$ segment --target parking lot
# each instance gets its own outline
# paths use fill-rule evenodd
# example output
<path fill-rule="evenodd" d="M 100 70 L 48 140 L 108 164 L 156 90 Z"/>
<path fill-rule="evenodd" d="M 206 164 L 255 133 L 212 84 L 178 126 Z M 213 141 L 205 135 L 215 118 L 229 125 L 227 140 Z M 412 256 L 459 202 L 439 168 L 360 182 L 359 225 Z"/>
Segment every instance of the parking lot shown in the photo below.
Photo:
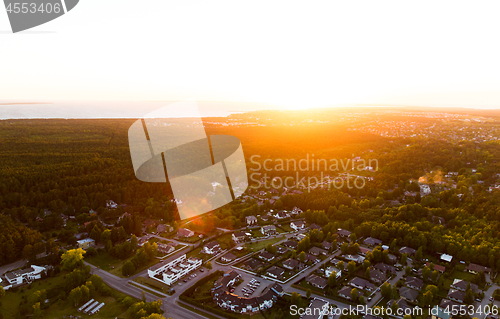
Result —
<path fill-rule="evenodd" d="M 241 284 L 236 287 L 233 293 L 239 296 L 249 298 L 259 296 L 265 288 L 271 284 L 272 282 L 259 277 L 248 274 L 247 273 L 239 272 L 244 280 Z"/>

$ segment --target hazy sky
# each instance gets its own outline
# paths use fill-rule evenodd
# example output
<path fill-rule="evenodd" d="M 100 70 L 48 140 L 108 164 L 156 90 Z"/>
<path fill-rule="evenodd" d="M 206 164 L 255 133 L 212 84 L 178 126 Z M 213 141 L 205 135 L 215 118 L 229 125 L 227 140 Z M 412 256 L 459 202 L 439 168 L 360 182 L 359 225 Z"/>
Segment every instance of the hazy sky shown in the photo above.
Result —
<path fill-rule="evenodd" d="M 312 107 L 348 103 L 371 103 L 489 107 L 500 107 L 500 6 L 500 2 L 384 1 L 252 1 L 80 0 L 79 5 L 63 17 L 23 33 L 12 34 L 5 10 L 0 10 L 0 100 L 39 101 L 68 100 L 151 101 L 193 98 L 202 101 L 257 101 L 292 108 Z"/>

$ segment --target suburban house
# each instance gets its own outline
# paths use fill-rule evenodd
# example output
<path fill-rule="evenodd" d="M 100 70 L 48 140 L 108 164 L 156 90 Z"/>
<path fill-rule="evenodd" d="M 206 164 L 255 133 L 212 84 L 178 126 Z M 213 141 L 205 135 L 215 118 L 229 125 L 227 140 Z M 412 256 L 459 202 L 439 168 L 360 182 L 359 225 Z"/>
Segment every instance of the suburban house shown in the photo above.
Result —
<path fill-rule="evenodd" d="M 351 261 L 353 261 L 357 263 L 362 263 L 365 259 L 365 257 L 358 255 L 344 255 L 343 257 L 348 260 Z"/>
<path fill-rule="evenodd" d="M 311 224 L 309 227 L 310 230 L 312 230 L 316 229 L 320 231 L 321 231 L 322 228 L 320 228 L 322 227 L 316 224 Z"/>
<path fill-rule="evenodd" d="M 196 258 L 191 258 L 187 259 L 185 254 L 169 262 L 164 263 L 160 263 L 154 266 L 148 270 L 148 276 L 153 279 L 157 280 L 165 284 L 170 285 L 176 282 L 181 278 L 202 266 L 203 260 Z"/>
<path fill-rule="evenodd" d="M 323 241 L 321 245 L 322 245 L 323 249 L 328 250 L 328 251 L 332 249 L 333 245 L 333 244 L 327 241 Z"/>
<path fill-rule="evenodd" d="M 406 287 L 402 287 L 399 291 L 401 297 L 407 301 L 409 302 L 416 303 L 418 300 L 418 291 Z"/>
<path fill-rule="evenodd" d="M 406 299 L 400 298 L 397 300 L 391 300 L 387 303 L 387 307 L 391 307 L 395 302 L 398 306 L 398 308 L 405 310 L 408 309 L 413 308 L 409 306 L 405 300 Z"/>
<path fill-rule="evenodd" d="M 282 268 L 275 266 L 273 266 L 268 269 L 266 274 L 271 277 L 277 279 L 281 279 L 282 276 L 285 272 L 286 271 Z"/>
<path fill-rule="evenodd" d="M 300 230 L 305 228 L 305 222 L 303 221 L 293 221 L 290 223 L 290 227 L 296 231 Z"/>
<path fill-rule="evenodd" d="M 240 274 L 233 270 L 229 271 L 228 271 L 214 283 L 214 286 L 213 290 L 221 288 L 228 288 L 234 286 L 234 285 L 238 280 L 242 278 Z"/>
<path fill-rule="evenodd" d="M 359 277 L 356 277 L 349 281 L 348 285 L 352 286 L 352 287 L 369 291 L 373 291 L 376 287 L 370 282 L 369 281 Z"/>
<path fill-rule="evenodd" d="M 397 270 L 394 266 L 388 265 L 384 263 L 378 262 L 380 263 L 374 264 L 376 265 L 372 267 L 376 269 L 377 269 L 385 273 L 387 273 L 396 274 Z"/>
<path fill-rule="evenodd" d="M 404 254 L 405 253 L 409 256 L 411 256 L 415 254 L 416 252 L 416 250 L 412 248 L 408 247 L 404 246 L 406 247 L 402 247 L 399 251 L 400 254 Z"/>
<path fill-rule="evenodd" d="M 89 247 L 93 247 L 95 244 L 95 240 L 90 238 L 84 238 L 86 239 L 78 240 L 77 243 L 77 247 L 85 250 L 89 248 Z"/>
<path fill-rule="evenodd" d="M 420 279 L 415 277 L 409 276 L 406 280 L 405 285 L 416 290 L 420 291 L 423 287 L 424 283 L 423 280 Z"/>
<path fill-rule="evenodd" d="M 263 220 L 261 221 L 267 222 L 273 219 L 272 218 L 272 217 L 268 215 L 262 215 L 260 218 Z"/>
<path fill-rule="evenodd" d="M 471 263 L 466 267 L 466 269 L 468 272 L 476 274 L 476 273 L 485 272 L 483 273 L 488 274 L 491 272 L 491 268 L 485 267 L 477 264 Z"/>
<path fill-rule="evenodd" d="M 347 230 L 343 229 L 340 229 L 340 227 L 337 231 L 338 236 L 342 237 L 347 238 L 351 235 L 351 232 Z"/>
<path fill-rule="evenodd" d="M 253 258 L 251 258 L 244 262 L 244 263 L 242 268 L 246 269 L 250 271 L 254 271 L 260 268 L 263 264 L 260 260 Z"/>
<path fill-rule="evenodd" d="M 372 281 L 378 284 L 380 284 L 386 281 L 387 279 L 387 277 L 384 272 L 381 271 L 377 269 L 371 268 L 370 271 L 370 277 Z"/>
<path fill-rule="evenodd" d="M 292 215 L 299 215 L 303 212 L 300 208 L 296 207 L 294 207 L 291 212 Z"/>
<path fill-rule="evenodd" d="M 274 225 L 266 225 L 261 227 L 261 233 L 264 235 L 272 235 L 276 233 L 276 226 Z"/>
<path fill-rule="evenodd" d="M 179 228 L 177 232 L 177 235 L 180 237 L 190 237 L 194 236 L 194 232 L 191 230 L 184 228 Z"/>
<path fill-rule="evenodd" d="M 456 308 L 460 306 L 460 303 L 458 303 L 455 301 L 454 301 L 447 299 L 442 299 L 441 304 L 440 302 L 439 308 L 444 309 L 454 309 L 453 306 Z"/>
<path fill-rule="evenodd" d="M 306 282 L 313 286 L 318 288 L 323 289 L 327 286 L 328 280 L 325 278 L 312 274 L 306 278 Z"/>
<path fill-rule="evenodd" d="M 174 229 L 171 225 L 163 224 L 159 224 L 157 227 L 157 233 L 160 234 L 165 232 L 169 233 L 173 231 Z"/>
<path fill-rule="evenodd" d="M 259 258 L 263 260 L 268 262 L 272 261 L 275 257 L 275 255 L 266 251 L 263 251 L 259 256 Z"/>
<path fill-rule="evenodd" d="M 472 291 L 473 292 L 478 292 L 479 290 L 478 285 L 477 285 L 461 279 L 454 279 L 454 281 L 450 288 L 465 292 L 469 284 Z"/>
<path fill-rule="evenodd" d="M 453 256 L 447 254 L 443 254 L 440 256 L 440 260 L 443 261 L 450 263 L 452 261 L 453 257 Z"/>
<path fill-rule="evenodd" d="M 241 232 L 236 232 L 232 234 L 232 237 L 233 241 L 237 243 L 244 242 L 246 239 L 251 237 L 251 234 L 243 231 L 239 231 Z"/>
<path fill-rule="evenodd" d="M 325 269 L 325 276 L 329 278 L 332 273 L 334 272 L 336 273 L 336 277 L 337 279 L 341 277 L 342 273 L 343 272 L 339 269 L 335 267 L 331 266 L 329 266 L 329 267 Z"/>
<path fill-rule="evenodd" d="M 159 252 L 164 254 L 168 254 L 174 251 L 175 249 L 175 247 L 169 244 L 159 243 L 157 243 L 158 250 Z"/>
<path fill-rule="evenodd" d="M 341 290 L 338 291 L 338 295 L 349 300 L 351 299 L 351 294 L 352 288 L 348 286 L 344 286 Z"/>
<path fill-rule="evenodd" d="M 37 265 L 31 265 L 30 267 L 25 269 L 12 271 L 7 273 L 4 275 L 10 285 L 17 285 L 21 284 L 25 282 L 30 282 L 36 279 L 40 279 L 42 274 L 46 269 L 45 267 L 35 266 Z"/>
<path fill-rule="evenodd" d="M 256 217 L 252 215 L 253 216 L 246 216 L 246 222 L 248 226 L 256 225 L 258 221 Z"/>
<path fill-rule="evenodd" d="M 443 273 L 446 271 L 446 267 L 439 265 L 435 265 L 434 264 L 433 269 L 436 270 L 442 274 Z M 426 265 L 429 269 L 431 267 L 431 263 L 427 262 Z"/>
<path fill-rule="evenodd" d="M 360 248 L 359 246 L 360 250 L 360 254 L 364 256 L 365 256 L 373 250 L 371 250 L 369 249 L 361 246 Z"/>
<path fill-rule="evenodd" d="M 450 289 L 447 296 L 448 299 L 461 303 L 463 303 L 463 302 L 465 298 L 465 292 L 453 289 Z"/>
<path fill-rule="evenodd" d="M 382 242 L 381 240 L 370 237 L 367 237 L 364 241 L 363 243 L 368 246 L 377 246 L 382 244 Z"/>
<path fill-rule="evenodd" d="M 312 255 L 317 256 L 321 255 L 325 255 L 326 256 L 328 252 L 327 251 L 317 247 L 311 247 L 308 252 Z"/>
<path fill-rule="evenodd" d="M 221 257 L 221 259 L 223 262 L 230 262 L 236 259 L 237 258 L 234 254 L 230 253 L 228 253 Z"/>
<path fill-rule="evenodd" d="M 290 258 L 283 262 L 283 267 L 290 270 L 295 270 L 299 268 L 300 268 L 301 263 L 298 260 Z"/>
<path fill-rule="evenodd" d="M 202 251 L 203 253 L 213 255 L 218 253 L 221 249 L 220 244 L 216 241 L 212 241 L 204 246 Z"/>
<path fill-rule="evenodd" d="M 276 253 L 279 254 L 283 254 L 287 252 L 288 250 L 287 248 L 280 246 L 275 246 L 276 248 Z"/>
<path fill-rule="evenodd" d="M 305 311 L 305 314 L 300 318 L 305 319 L 322 319 L 325 315 L 329 314 L 330 310 L 329 302 L 325 300 L 318 298 L 315 297 L 311 302 L 308 307 Z"/>
<path fill-rule="evenodd" d="M 298 242 L 291 240 L 289 240 L 284 242 L 283 241 L 282 245 L 289 248 L 293 249 L 297 249 L 298 245 Z"/>
<path fill-rule="evenodd" d="M 305 253 L 305 262 L 309 262 L 309 261 L 313 263 L 314 264 L 320 261 L 320 259 L 319 259 L 315 256 L 308 253 Z"/>
<path fill-rule="evenodd" d="M 278 219 L 285 219 L 290 217 L 289 214 L 282 210 L 283 211 L 279 211 L 273 214 L 274 217 Z"/>

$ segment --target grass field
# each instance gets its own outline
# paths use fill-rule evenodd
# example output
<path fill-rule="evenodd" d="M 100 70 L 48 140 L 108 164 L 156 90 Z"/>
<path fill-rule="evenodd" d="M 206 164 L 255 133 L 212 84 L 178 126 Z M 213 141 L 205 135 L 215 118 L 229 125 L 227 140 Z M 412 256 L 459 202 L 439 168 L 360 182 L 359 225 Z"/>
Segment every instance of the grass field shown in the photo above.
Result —
<path fill-rule="evenodd" d="M 264 240 L 247 244 L 246 247 L 251 251 L 258 251 L 264 248 L 269 244 L 273 244 L 283 240 L 283 237 L 276 237 L 278 238 L 273 238 L 266 240 Z"/>
<path fill-rule="evenodd" d="M 5 318 L 15 318 L 23 295 L 28 297 L 38 290 L 43 290 L 56 289 L 64 286 L 64 277 L 65 273 L 61 273 L 56 276 L 42 280 L 35 281 L 30 288 L 26 286 L 16 291 L 7 291 L 2 301 L 2 305 L 0 311 Z M 112 292 L 110 296 L 102 296 L 97 293 L 91 297 L 105 304 L 98 314 L 98 318 L 126 318 L 130 317 L 126 314 L 127 308 L 116 300 L 127 296 L 120 292 L 110 288 Z M 56 318 L 61 318 L 66 315 L 80 316 L 83 318 L 89 318 L 91 317 L 78 312 L 76 307 L 70 302 L 58 296 L 51 299 L 49 308 L 43 310 L 43 314 L 41 318 L 45 319 Z"/>
<path fill-rule="evenodd" d="M 131 260 L 135 256 L 133 255 L 128 258 L 124 260 L 121 260 L 112 256 L 104 251 L 95 256 L 85 258 L 85 261 L 93 265 L 111 273 L 122 278 L 126 278 L 122 274 L 121 268 L 124 263 Z M 138 269 L 137 268 L 135 273 L 138 273 L 153 266 L 161 260 L 155 258 L 154 259 Z"/>
<path fill-rule="evenodd" d="M 138 277 L 134 278 L 134 281 L 150 287 L 161 292 L 166 294 L 170 294 L 171 289 L 170 287 L 155 280 L 150 278 L 144 277 Z"/>

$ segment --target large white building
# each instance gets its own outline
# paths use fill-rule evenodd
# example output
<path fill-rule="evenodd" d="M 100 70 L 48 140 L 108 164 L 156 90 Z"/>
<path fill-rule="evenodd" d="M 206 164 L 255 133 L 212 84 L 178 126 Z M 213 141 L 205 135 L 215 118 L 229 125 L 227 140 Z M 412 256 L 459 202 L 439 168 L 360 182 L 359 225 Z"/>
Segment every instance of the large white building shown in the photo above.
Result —
<path fill-rule="evenodd" d="M 187 259 L 185 254 L 177 258 L 164 264 L 160 264 L 148 269 L 148 276 L 153 279 L 157 280 L 167 285 L 171 285 L 191 272 L 202 266 L 203 260 L 196 258 L 191 258 Z"/>
<path fill-rule="evenodd" d="M 7 281 L 10 285 L 18 285 L 23 283 L 24 282 L 28 282 L 32 281 L 36 279 L 40 279 L 41 277 L 42 272 L 46 270 L 46 269 L 47 268 L 34 265 L 33 265 L 29 268 L 20 270 L 16 270 L 5 274 L 5 277 Z"/>

